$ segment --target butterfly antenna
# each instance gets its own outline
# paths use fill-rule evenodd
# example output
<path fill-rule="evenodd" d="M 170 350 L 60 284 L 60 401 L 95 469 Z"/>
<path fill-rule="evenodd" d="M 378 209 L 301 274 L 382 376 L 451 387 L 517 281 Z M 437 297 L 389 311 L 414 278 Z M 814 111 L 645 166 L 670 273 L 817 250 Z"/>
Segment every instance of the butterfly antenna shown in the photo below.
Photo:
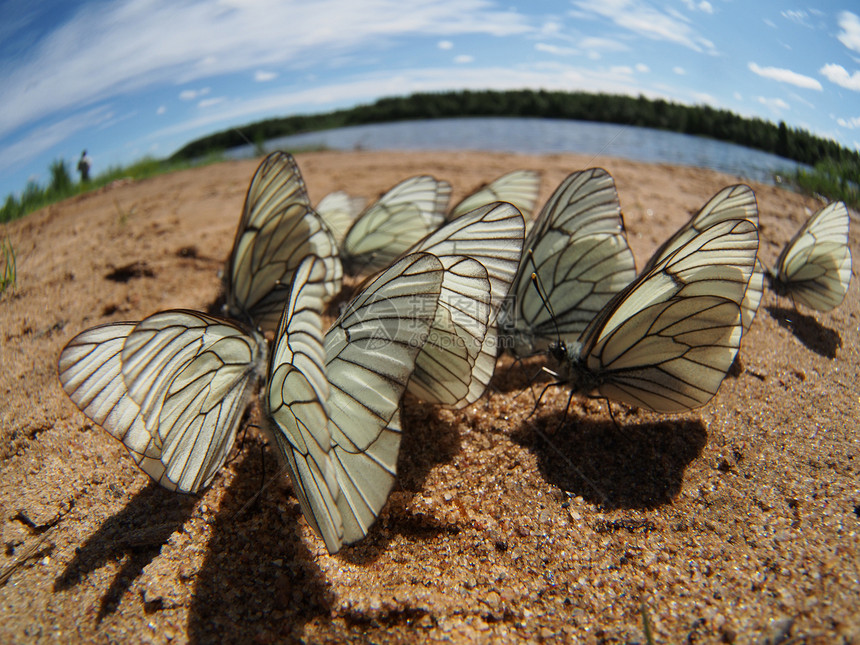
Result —
<path fill-rule="evenodd" d="M 557 319 L 548 298 L 548 296 L 543 286 L 539 277 L 536 272 L 532 272 L 531 276 L 531 280 L 538 294 L 543 306 L 549 314 L 555 328 L 557 337 L 557 341 L 560 346 L 564 345 L 560 334 L 560 330 L 558 326 Z M 533 256 L 532 258 L 532 263 L 534 263 Z M 531 258 L 531 251 L 529 251 L 530 256 Z"/>
<path fill-rule="evenodd" d="M 233 454 L 225 463 L 232 463 L 242 452 L 247 435 L 248 428 L 254 427 L 259 430 L 261 426 L 251 423 L 247 423 L 243 428 L 242 434 L 236 449 Z"/>

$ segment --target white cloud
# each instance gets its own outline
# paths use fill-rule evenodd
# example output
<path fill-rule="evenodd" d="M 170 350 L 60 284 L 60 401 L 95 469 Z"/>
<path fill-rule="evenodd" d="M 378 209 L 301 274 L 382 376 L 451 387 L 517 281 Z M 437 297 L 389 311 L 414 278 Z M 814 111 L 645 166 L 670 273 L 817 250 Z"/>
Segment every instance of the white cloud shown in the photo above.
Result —
<path fill-rule="evenodd" d="M 263 70 L 259 70 L 254 73 L 254 80 L 258 82 L 267 82 L 275 79 L 278 75 L 277 73 Z"/>
<path fill-rule="evenodd" d="M 482 88 L 497 90 L 520 89 L 524 87 L 541 88 L 549 90 L 576 90 L 646 96 L 650 98 L 674 99 L 669 93 L 659 93 L 637 84 L 628 76 L 613 76 L 605 71 L 553 62 L 546 62 L 523 68 L 462 66 L 402 70 L 397 73 L 381 72 L 353 77 L 349 80 L 327 85 L 282 87 L 279 92 L 248 100 L 225 103 L 215 109 L 197 114 L 193 119 L 173 124 L 152 133 L 141 144 L 154 140 L 179 139 L 180 144 L 196 136 L 210 133 L 213 127 L 223 128 L 227 124 L 240 124 L 261 116 L 274 113 L 318 111 L 356 102 L 371 101 L 379 97 L 424 92 Z"/>
<path fill-rule="evenodd" d="M 641 73 L 646 73 L 650 72 L 650 68 L 645 64 L 641 63 L 639 63 L 635 65 L 636 72 L 637 71 Z"/>
<path fill-rule="evenodd" d="M 545 21 L 541 26 L 539 35 L 542 37 L 550 37 L 557 36 L 564 28 L 563 24 L 557 21 L 553 20 Z"/>
<path fill-rule="evenodd" d="M 686 70 L 682 67 L 678 66 L 674 66 L 672 70 L 675 74 L 683 76 L 684 75 L 686 75 Z"/>
<path fill-rule="evenodd" d="M 629 51 L 631 47 L 615 38 L 591 37 L 587 37 L 578 42 L 579 46 L 584 49 L 598 50 L 606 52 L 618 52 Z"/>
<path fill-rule="evenodd" d="M 713 14 L 713 8 L 711 4 L 706 0 L 702 0 L 698 3 L 693 0 L 683 0 L 684 3 L 690 11 L 698 10 L 708 14 Z"/>
<path fill-rule="evenodd" d="M 791 84 L 806 89 L 812 89 L 820 91 L 823 89 L 820 82 L 814 78 L 797 73 L 787 69 L 772 67 L 762 67 L 751 61 L 747 67 L 754 73 L 760 76 L 783 83 Z"/>
<path fill-rule="evenodd" d="M 166 106 L 162 105 L 157 108 L 156 113 L 157 115 L 161 115 L 166 114 L 167 110 Z"/>
<path fill-rule="evenodd" d="M 3 148 L 3 153 L 0 157 L 0 170 L 23 164 L 33 159 L 39 155 L 53 148 L 74 134 L 86 130 L 93 129 L 114 118 L 114 113 L 105 107 L 99 107 L 94 109 L 67 117 L 44 127 L 38 128 L 23 138 Z"/>
<path fill-rule="evenodd" d="M 437 43 L 437 47 L 442 50 L 448 50 L 452 49 L 454 45 L 451 41 L 447 40 L 442 40 Z"/>
<path fill-rule="evenodd" d="M 839 14 L 838 23 L 842 30 L 838 35 L 839 41 L 849 49 L 856 52 L 860 53 L 860 18 L 855 14 L 848 11 L 844 11 Z"/>
<path fill-rule="evenodd" d="M 860 91 L 860 71 L 856 71 L 850 75 L 845 68 L 837 64 L 826 64 L 820 69 L 820 73 L 830 81 L 844 88 L 855 91 Z"/>
<path fill-rule="evenodd" d="M 860 128 L 860 117 L 854 117 L 849 119 L 839 118 L 837 120 L 838 125 L 844 128 L 851 129 L 855 129 Z"/>
<path fill-rule="evenodd" d="M 199 89 L 187 89 L 180 92 L 179 98 L 184 101 L 191 101 L 195 100 L 200 97 L 204 96 L 210 93 L 211 89 L 212 88 L 206 87 Z"/>
<path fill-rule="evenodd" d="M 775 98 L 757 97 L 756 101 L 773 111 L 778 113 L 785 110 L 789 110 L 790 106 L 781 98 Z"/>
<path fill-rule="evenodd" d="M 713 43 L 704 37 L 682 15 L 669 12 L 663 12 L 646 3 L 642 0 L 575 0 L 574 5 L 581 10 L 610 20 L 618 26 L 644 37 L 654 40 L 675 43 L 700 52 L 717 53 Z"/>
<path fill-rule="evenodd" d="M 224 97 L 215 97 L 211 98 L 202 100 L 198 103 L 198 107 L 203 109 L 208 108 L 221 103 L 225 101 Z"/>
<path fill-rule="evenodd" d="M 577 49 L 540 42 L 535 44 L 535 50 L 546 53 L 562 56 L 567 56 L 574 55 L 579 53 Z"/>
<path fill-rule="evenodd" d="M 712 105 L 718 104 L 718 102 L 713 95 L 707 93 L 701 92 L 692 92 L 692 96 L 694 100 L 697 104 Z"/>
<path fill-rule="evenodd" d="M 457 56 L 453 59 L 455 63 L 460 64 L 466 64 L 474 62 L 474 57 L 470 55 L 463 54 Z"/>
<path fill-rule="evenodd" d="M 316 63 L 325 65 L 335 58 L 371 48 L 400 43 L 419 36 L 451 37 L 462 34 L 514 35 L 536 32 L 529 19 L 513 10 L 497 9 L 486 0 L 413 0 L 406 11 L 403 0 L 375 0 L 366 4 L 347 0 L 320 0 L 310 3 L 257 0 L 253 2 L 190 0 L 179 4 L 170 0 L 119 0 L 109 4 L 90 2 L 78 6 L 71 18 L 28 48 L 13 64 L 0 66 L 0 82 L 4 95 L 0 119 L 0 138 L 51 114 L 73 110 L 121 94 L 136 93 L 160 83 L 192 83 L 212 76 L 286 65 L 302 69 Z M 290 26 L 289 38 L 285 38 L 284 24 Z"/>
<path fill-rule="evenodd" d="M 793 23 L 806 27 L 812 27 L 808 22 L 809 15 L 807 11 L 801 10 L 784 10 L 780 12 L 783 17 Z"/>

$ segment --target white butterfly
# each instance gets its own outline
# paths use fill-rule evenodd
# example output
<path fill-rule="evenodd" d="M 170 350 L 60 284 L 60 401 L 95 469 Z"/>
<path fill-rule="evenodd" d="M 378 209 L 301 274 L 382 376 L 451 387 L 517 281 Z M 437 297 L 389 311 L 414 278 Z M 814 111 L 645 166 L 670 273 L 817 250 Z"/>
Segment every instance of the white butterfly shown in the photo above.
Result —
<path fill-rule="evenodd" d="M 330 265 L 326 290 L 329 297 L 340 291 L 342 276 L 341 265 L 332 260 L 337 254 L 337 244 L 325 224 L 310 205 L 305 186 L 295 160 L 288 153 L 276 152 L 269 155 L 259 166 L 250 184 L 225 274 L 226 314 L 267 331 L 275 330 L 283 308 L 287 288 L 294 272 L 303 258 L 309 254 L 317 255 Z"/>
<path fill-rule="evenodd" d="M 330 230 L 336 242 L 340 247 L 348 230 L 364 206 L 364 199 L 360 197 L 353 197 L 344 191 L 338 190 L 328 194 L 319 201 L 315 209 Z"/>
<path fill-rule="evenodd" d="M 341 259 L 347 272 L 354 275 L 360 273 L 372 274 L 388 266 L 414 245 L 442 224 L 452 186 L 446 182 L 424 175 L 409 178 L 398 184 L 384 194 L 355 220 L 345 236 L 341 248 Z"/>
<path fill-rule="evenodd" d="M 603 169 L 593 168 L 570 174 L 558 187 L 542 210 L 525 240 L 523 257 L 513 283 L 512 298 L 500 317 L 500 329 L 506 344 L 520 355 L 547 348 L 551 343 L 560 339 L 567 342 L 575 340 L 586 326 L 614 295 L 636 277 L 635 261 L 627 242 L 618 196 L 612 177 Z M 543 292 L 538 290 L 530 277 L 534 273 Z"/>
<path fill-rule="evenodd" d="M 298 269 L 273 347 L 267 390 L 268 410 L 276 443 L 289 466 L 297 497 L 310 524 L 322 536 L 330 553 L 365 536 L 387 499 L 395 479 L 400 442 L 400 401 L 436 314 L 443 277 L 442 263 L 431 254 L 410 254 L 373 279 L 345 308 L 339 318 L 323 337 L 321 322 L 326 267 L 318 259 L 310 257 Z"/>
<path fill-rule="evenodd" d="M 660 412 L 684 411 L 704 405 L 714 396 L 736 356 L 742 334 L 741 305 L 755 267 L 758 239 L 757 226 L 745 219 L 721 221 L 687 239 L 640 274 L 637 279 L 613 298 L 587 327 L 577 342 L 567 345 L 563 342 L 553 346 L 550 351 L 562 363 L 562 374 L 574 392 L 596 392 L 605 397 Z"/>
<path fill-rule="evenodd" d="M 494 372 L 498 350 L 496 320 L 499 310 L 506 298 L 522 254 L 524 220 L 518 209 L 509 203 L 496 202 L 478 208 L 448 223 L 416 245 L 411 251 L 432 253 L 440 259 L 445 269 L 439 307 L 428 340 L 416 362 L 416 369 L 409 384 L 409 392 L 425 401 L 453 407 L 462 407 L 475 401 L 483 394 Z"/>
<path fill-rule="evenodd" d="M 685 243 L 706 229 L 719 222 L 736 219 L 746 219 L 758 228 L 759 222 L 757 203 L 753 190 L 748 185 L 738 184 L 723 188 L 719 191 L 670 238 L 660 246 L 642 272 L 648 271 Z M 754 319 L 763 294 L 764 271 L 761 263 L 757 260 L 741 307 L 743 328 L 745 334 Z"/>
<path fill-rule="evenodd" d="M 849 218 L 847 208 L 843 202 L 833 202 L 815 213 L 795 235 L 782 251 L 777 261 L 776 270 L 769 270 L 768 276 L 771 287 L 778 295 L 788 296 L 796 303 L 823 312 L 830 311 L 841 303 L 848 290 L 852 272 L 851 252 L 848 244 Z"/>
<path fill-rule="evenodd" d="M 92 420 L 125 445 L 140 468 L 167 489 L 193 493 L 208 485 L 225 460 L 233 441 L 250 393 L 265 369 L 266 342 L 258 333 L 226 320 L 188 310 L 170 310 L 154 314 L 139 322 L 110 323 L 86 330 L 71 340 L 61 352 L 58 363 L 59 380 L 72 401 Z"/>
<path fill-rule="evenodd" d="M 507 173 L 499 177 L 490 183 L 482 186 L 477 190 L 466 197 L 453 207 L 447 217 L 449 221 L 477 208 L 495 202 L 507 202 L 513 204 L 522 214 L 527 221 L 531 218 L 538 195 L 540 184 L 540 175 L 537 171 L 521 169 Z"/>

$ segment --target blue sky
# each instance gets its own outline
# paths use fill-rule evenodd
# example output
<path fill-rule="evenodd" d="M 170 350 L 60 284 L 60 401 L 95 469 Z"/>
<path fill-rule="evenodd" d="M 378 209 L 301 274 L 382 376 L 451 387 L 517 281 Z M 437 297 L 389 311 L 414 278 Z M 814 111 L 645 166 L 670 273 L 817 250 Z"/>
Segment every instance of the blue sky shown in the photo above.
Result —
<path fill-rule="evenodd" d="M 853 0 L 794 5 L 776 1 L 702 0 L 510 0 L 309 0 L 140 0 L 40 1 L 0 0 L 0 197 L 21 190 L 30 178 L 45 184 L 50 162 L 61 157 L 73 163 L 87 147 L 97 174 L 111 164 L 126 164 L 145 155 L 166 156 L 196 137 L 268 117 L 322 111 L 411 92 L 471 88 L 537 88 L 613 92 L 708 105 L 799 127 L 857 149 L 860 145 L 860 9 Z"/>

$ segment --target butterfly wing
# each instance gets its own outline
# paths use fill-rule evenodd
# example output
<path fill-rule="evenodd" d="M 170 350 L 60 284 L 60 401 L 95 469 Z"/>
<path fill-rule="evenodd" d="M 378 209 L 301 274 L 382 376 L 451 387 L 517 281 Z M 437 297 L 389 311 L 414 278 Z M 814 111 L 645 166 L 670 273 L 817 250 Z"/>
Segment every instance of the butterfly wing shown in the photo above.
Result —
<path fill-rule="evenodd" d="M 396 185 L 365 210 L 351 226 L 344 239 L 341 249 L 345 269 L 350 273 L 373 273 L 388 266 L 428 234 L 437 229 L 444 220 L 444 215 L 451 190 L 450 184 L 425 175 L 410 178 Z"/>
<path fill-rule="evenodd" d="M 643 271 L 647 271 L 685 243 L 709 227 L 720 222 L 729 220 L 746 219 L 758 227 L 759 221 L 757 202 L 753 191 L 748 185 L 738 184 L 725 187 L 719 191 L 654 253 Z M 743 331 L 747 330 L 754 319 L 763 294 L 764 273 L 761 264 L 757 261 L 742 305 Z"/>
<path fill-rule="evenodd" d="M 136 326 L 135 322 L 106 324 L 89 329 L 77 335 L 63 348 L 58 361 L 58 374 L 61 385 L 70 398 L 85 415 L 125 445 L 136 464 L 156 481 L 160 481 L 164 473 L 164 467 L 160 460 L 160 446 L 148 430 L 140 414 L 140 406 L 130 397 L 122 375 L 121 352 L 126 339 Z"/>
<path fill-rule="evenodd" d="M 653 254 L 643 272 L 647 272 L 655 265 L 660 262 L 691 239 L 706 229 L 720 222 L 729 220 L 746 219 L 758 227 L 759 223 L 757 204 L 754 192 L 749 186 L 741 184 L 724 187 L 719 191 L 696 213 L 665 242 Z"/>
<path fill-rule="evenodd" d="M 512 343 L 515 352 L 521 354 L 544 348 L 560 337 L 565 342 L 575 340 L 588 324 L 611 298 L 635 278 L 635 261 L 626 239 L 619 200 L 613 179 L 604 169 L 594 168 L 571 174 L 557 189 L 541 212 L 525 243 L 525 251 L 514 281 L 513 309 L 505 314 L 502 325 L 503 333 Z M 543 293 L 539 293 L 531 279 L 532 272 L 536 275 Z"/>
<path fill-rule="evenodd" d="M 268 412 L 275 444 L 288 467 L 296 496 L 308 522 L 323 539 L 330 553 L 335 553 L 341 548 L 343 540 L 343 525 L 337 504 L 340 494 L 336 471 L 330 456 L 332 445 L 326 408 L 330 390 L 325 371 L 325 350 L 323 346 L 322 317 L 325 296 L 326 266 L 319 258 L 310 255 L 299 267 L 295 274 L 289 296 L 274 342 L 270 362 L 267 389 Z"/>
<path fill-rule="evenodd" d="M 336 242 L 340 246 L 349 228 L 364 206 L 364 200 L 359 197 L 352 197 L 344 191 L 335 191 L 322 198 L 315 209 L 329 229 Z"/>
<path fill-rule="evenodd" d="M 414 368 L 415 360 L 434 320 L 443 277 L 443 269 L 439 260 L 430 254 L 411 254 L 401 259 L 373 280 L 349 304 L 325 336 L 326 374 L 331 388 L 327 406 L 333 446 L 331 455 L 337 471 L 341 494 L 338 503 L 343 523 L 345 544 L 355 542 L 364 536 L 387 500 L 395 478 L 400 442 L 400 401 Z"/>
<path fill-rule="evenodd" d="M 451 210 L 447 217 L 448 222 L 479 207 L 495 202 L 507 202 L 513 204 L 522 214 L 525 219 L 531 218 L 538 195 L 540 186 L 540 175 L 537 171 L 521 169 L 506 173 L 490 183 L 485 185 L 466 197 Z"/>
<path fill-rule="evenodd" d="M 789 295 L 796 302 L 819 311 L 830 311 L 841 303 L 847 292 L 850 282 L 852 269 L 850 249 L 848 244 L 849 218 L 847 208 L 843 202 L 833 202 L 813 215 L 782 251 L 777 262 L 777 273 L 774 285 L 778 293 Z"/>
<path fill-rule="evenodd" d="M 756 259 L 755 267 L 753 272 L 741 305 L 743 334 L 746 334 L 754 320 L 763 295 L 763 289 L 765 277 L 765 271 L 760 261 Z"/>
<path fill-rule="evenodd" d="M 226 321 L 197 312 L 171 310 L 155 314 L 138 323 L 121 323 L 93 328 L 74 338 L 61 353 L 59 364 L 60 381 L 72 400 L 92 419 L 125 444 L 143 470 L 166 488 L 192 493 L 206 486 L 223 464 L 265 356 L 265 345 L 262 338 Z"/>
<path fill-rule="evenodd" d="M 506 298 L 521 258 L 525 222 L 517 208 L 509 203 L 495 202 L 480 207 L 453 220 L 423 240 L 412 250 L 431 253 L 441 260 L 445 271 L 436 322 L 417 361 L 417 367 L 409 386 L 409 391 L 426 401 L 461 408 L 473 402 L 483 394 L 494 371 L 498 349 L 495 327 L 496 316 Z"/>
<path fill-rule="evenodd" d="M 445 271 L 436 316 L 425 343 L 415 362 L 415 370 L 407 388 L 413 395 L 424 401 L 454 407 L 461 407 L 471 402 L 470 397 L 474 369 L 489 328 L 490 306 L 490 284 L 486 268 L 475 260 L 460 257 L 452 262 L 447 258 Z"/>
<path fill-rule="evenodd" d="M 740 310 L 736 302 L 721 296 L 676 297 L 646 307 L 637 311 L 621 325 L 602 337 L 600 342 L 591 349 L 588 359 L 590 369 L 609 375 L 597 383 L 597 389 L 603 396 L 660 412 L 676 412 L 695 408 L 705 404 L 714 396 L 736 356 L 741 337 Z"/>
<path fill-rule="evenodd" d="M 337 254 L 337 244 L 323 221 L 310 206 L 304 182 L 294 159 L 288 153 L 278 152 L 271 154 L 262 162 L 251 181 L 225 275 L 226 287 L 226 312 L 230 316 L 253 324 L 265 330 L 274 330 L 279 322 L 291 277 L 304 257 L 312 253 L 327 262 L 329 271 L 326 295 L 331 296 L 340 290 L 342 274 L 337 272 L 338 265 L 332 260 Z"/>
<path fill-rule="evenodd" d="M 688 240 L 640 275 L 634 282 L 614 297 L 584 331 L 579 342 L 572 346 L 567 367 L 572 385 L 578 391 L 598 391 L 605 396 L 661 412 L 683 411 L 705 404 L 713 397 L 736 356 L 742 332 L 741 306 L 755 266 L 758 243 L 757 227 L 747 219 L 721 221 Z"/>

